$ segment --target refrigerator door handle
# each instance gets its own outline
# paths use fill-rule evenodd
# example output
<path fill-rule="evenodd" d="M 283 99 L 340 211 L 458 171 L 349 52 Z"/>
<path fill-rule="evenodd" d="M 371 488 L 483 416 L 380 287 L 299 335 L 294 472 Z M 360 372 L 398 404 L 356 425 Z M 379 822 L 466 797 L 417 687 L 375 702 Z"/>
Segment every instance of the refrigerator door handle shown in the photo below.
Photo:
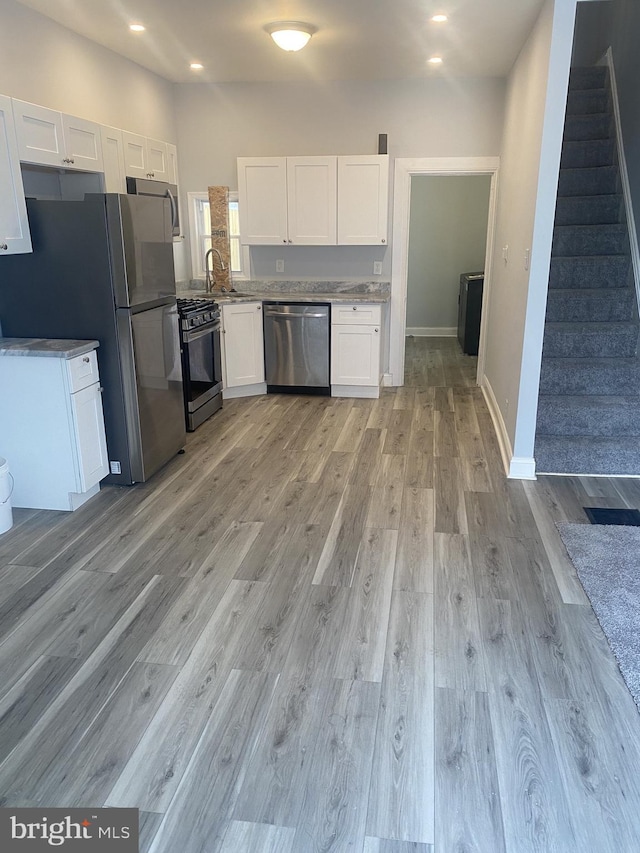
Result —
<path fill-rule="evenodd" d="M 176 229 L 178 225 L 178 214 L 177 203 L 173 196 L 171 189 L 167 188 L 166 192 L 170 202 L 171 206 L 172 226 L 172 231 Z"/>

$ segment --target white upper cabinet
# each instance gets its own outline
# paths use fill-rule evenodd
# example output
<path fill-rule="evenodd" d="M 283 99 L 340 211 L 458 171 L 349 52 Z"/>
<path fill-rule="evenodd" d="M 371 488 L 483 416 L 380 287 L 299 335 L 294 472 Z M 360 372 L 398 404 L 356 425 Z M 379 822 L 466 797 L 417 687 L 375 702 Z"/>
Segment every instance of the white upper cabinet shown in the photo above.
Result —
<path fill-rule="evenodd" d="M 157 140 L 149 139 L 143 136 L 123 131 L 123 142 L 125 162 L 125 172 L 126 176 L 167 181 L 169 174 L 169 166 L 167 148 L 167 143 Z"/>
<path fill-rule="evenodd" d="M 336 175 L 336 156 L 327 157 L 286 157 L 287 178 L 288 243 L 302 245 L 336 245 L 336 196 L 337 192 Z"/>
<path fill-rule="evenodd" d="M 293 244 L 300 245 L 387 245 L 388 195 L 388 155 L 360 156 L 238 158 L 238 178 L 241 239 L 244 244 L 257 245 Z"/>
<path fill-rule="evenodd" d="M 287 189 L 287 173 L 286 158 L 238 158 L 238 184 L 241 243 L 253 245 L 274 245 L 288 242 Z"/>
<path fill-rule="evenodd" d="M 28 253 L 32 249 L 19 161 L 19 156 L 15 136 L 11 99 L 0 94 L 0 257 L 4 254 Z"/>
<path fill-rule="evenodd" d="M 60 113 L 54 110 L 13 99 L 13 110 L 19 154 L 21 162 L 94 172 L 103 172 L 100 126 L 93 122 Z"/>
<path fill-rule="evenodd" d="M 104 165 L 104 174 L 105 192 L 126 193 L 126 177 L 123 142 L 123 133 L 120 129 L 101 126 L 101 137 Z"/>
<path fill-rule="evenodd" d="M 366 155 L 362 156 L 338 156 L 338 245 L 386 245 L 388 224 L 388 190 L 389 168 L 388 155 Z"/>
<path fill-rule="evenodd" d="M 177 151 L 177 149 L 175 145 L 168 143 L 166 144 L 167 152 L 167 163 L 168 173 L 166 179 L 168 183 L 176 185 L 178 184 Z"/>

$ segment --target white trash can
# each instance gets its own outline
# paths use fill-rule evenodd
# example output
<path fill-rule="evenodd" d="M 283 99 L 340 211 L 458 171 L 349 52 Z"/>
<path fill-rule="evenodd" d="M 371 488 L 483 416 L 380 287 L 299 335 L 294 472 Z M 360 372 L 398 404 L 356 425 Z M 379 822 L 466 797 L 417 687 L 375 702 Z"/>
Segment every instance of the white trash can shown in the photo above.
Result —
<path fill-rule="evenodd" d="M 7 462 L 4 458 L 0 457 L 0 534 L 9 530 L 13 524 L 11 503 L 10 499 L 13 491 L 13 478 L 9 471 L 9 466 Z"/>

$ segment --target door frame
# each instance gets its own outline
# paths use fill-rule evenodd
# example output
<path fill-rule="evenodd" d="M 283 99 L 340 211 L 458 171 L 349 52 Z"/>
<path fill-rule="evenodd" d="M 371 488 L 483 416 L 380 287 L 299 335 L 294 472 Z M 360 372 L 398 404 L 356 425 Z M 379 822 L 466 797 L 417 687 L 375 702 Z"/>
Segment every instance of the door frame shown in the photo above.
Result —
<path fill-rule="evenodd" d="M 404 385 L 407 284 L 410 220 L 411 180 L 414 176 L 459 176 L 487 174 L 491 175 L 482 311 L 482 317 L 477 368 L 477 380 L 479 385 L 484 372 L 487 320 L 491 282 L 491 262 L 493 255 L 495 232 L 499 157 L 457 157 L 453 158 L 396 158 L 394 172 L 393 245 L 391 281 L 389 376 L 392 387 Z"/>

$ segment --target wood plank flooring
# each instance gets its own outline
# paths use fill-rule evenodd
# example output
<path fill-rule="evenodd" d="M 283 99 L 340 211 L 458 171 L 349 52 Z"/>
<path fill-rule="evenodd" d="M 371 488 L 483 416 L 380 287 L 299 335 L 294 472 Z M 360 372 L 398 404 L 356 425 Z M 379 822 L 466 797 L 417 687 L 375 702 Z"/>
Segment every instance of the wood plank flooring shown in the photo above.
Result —
<path fill-rule="evenodd" d="M 475 380 L 475 359 L 460 355 L 455 339 L 411 339 L 407 339 L 406 384 L 373 400 L 278 396 L 233 400 L 188 439 L 187 449 L 147 483 L 128 489 L 108 487 L 74 514 L 16 509 L 14 527 L 0 539 L 0 806 L 127 806 L 140 808 L 143 853 L 636 853 L 640 850 L 640 718 L 554 526 L 556 521 L 585 521 L 584 505 L 640 507 L 638 481 L 550 477 L 527 483 L 506 480 L 487 408 Z"/>

